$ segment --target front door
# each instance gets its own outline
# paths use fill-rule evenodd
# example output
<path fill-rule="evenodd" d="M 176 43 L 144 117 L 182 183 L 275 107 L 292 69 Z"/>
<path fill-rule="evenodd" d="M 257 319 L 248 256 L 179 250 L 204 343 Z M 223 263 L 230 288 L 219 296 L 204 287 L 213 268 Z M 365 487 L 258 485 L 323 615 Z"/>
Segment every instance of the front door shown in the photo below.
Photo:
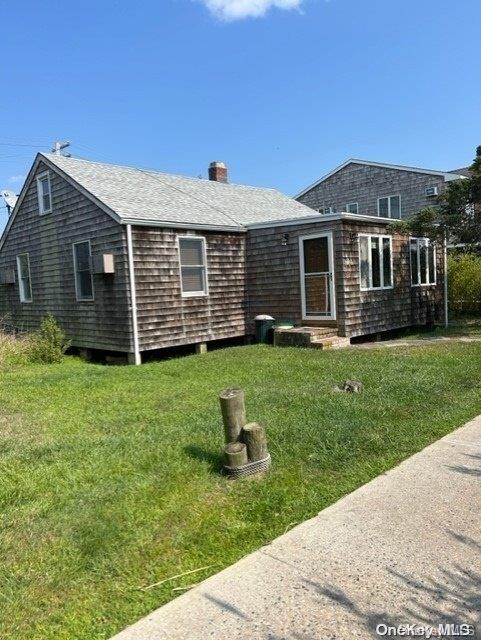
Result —
<path fill-rule="evenodd" d="M 302 316 L 304 321 L 315 320 L 334 320 L 336 316 L 335 305 L 332 232 L 300 237 L 299 242 L 301 287 Z"/>

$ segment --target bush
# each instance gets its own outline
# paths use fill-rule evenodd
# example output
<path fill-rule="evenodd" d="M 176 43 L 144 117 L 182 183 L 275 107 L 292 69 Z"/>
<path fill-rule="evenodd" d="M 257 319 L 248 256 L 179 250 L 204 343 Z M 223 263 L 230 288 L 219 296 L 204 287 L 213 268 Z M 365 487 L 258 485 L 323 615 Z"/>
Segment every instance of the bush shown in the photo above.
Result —
<path fill-rule="evenodd" d="M 459 253 L 448 256 L 448 270 L 449 300 L 450 310 L 456 315 L 481 315 L 481 256 L 471 253 Z"/>
<path fill-rule="evenodd" d="M 33 362 L 49 364 L 50 363 L 57 363 L 61 361 L 66 350 L 69 346 L 64 333 L 53 315 L 49 313 L 43 320 L 39 329 L 31 335 L 30 353 L 30 357 Z"/>

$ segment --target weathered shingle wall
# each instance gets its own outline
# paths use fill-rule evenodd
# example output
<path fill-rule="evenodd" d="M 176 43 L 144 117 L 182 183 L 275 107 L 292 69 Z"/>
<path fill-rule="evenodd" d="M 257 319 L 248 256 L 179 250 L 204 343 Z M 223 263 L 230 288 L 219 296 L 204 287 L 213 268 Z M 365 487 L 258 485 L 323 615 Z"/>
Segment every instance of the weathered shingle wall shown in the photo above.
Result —
<path fill-rule="evenodd" d="M 443 288 L 444 282 L 443 253 L 441 247 L 436 250 L 437 268 L 437 285 L 411 287 L 409 242 L 409 237 L 394 234 L 384 225 L 348 222 L 344 222 L 340 233 L 337 237 L 339 251 L 343 257 L 342 282 L 343 296 L 338 299 L 339 329 L 341 334 L 351 337 L 371 334 L 377 332 L 409 326 L 422 325 L 428 322 L 442 322 L 444 309 L 443 304 Z M 360 282 L 358 233 L 393 235 L 393 288 L 373 291 L 361 291 Z"/>
<path fill-rule="evenodd" d="M 437 286 L 411 287 L 408 237 L 393 235 L 393 271 L 394 289 L 361 292 L 360 283 L 358 233 L 392 235 L 384 224 L 373 222 L 330 222 L 253 230 L 248 231 L 247 248 L 248 331 L 253 331 L 253 318 L 258 314 L 267 313 L 278 319 L 290 320 L 299 325 L 331 325 L 332 321 L 306 321 L 302 319 L 300 284 L 299 253 L 299 236 L 332 231 L 333 236 L 337 324 L 339 333 L 350 337 L 369 334 L 400 327 L 423 324 L 429 321 L 443 321 L 443 258 L 441 249 L 437 250 Z M 284 233 L 288 234 L 287 244 L 283 246 L 282 241 Z"/>
<path fill-rule="evenodd" d="M 337 212 L 345 211 L 348 203 L 357 202 L 359 206 L 358 214 L 371 215 L 377 215 L 377 198 L 392 195 L 401 195 L 401 205 L 402 217 L 410 216 L 424 207 L 434 205 L 436 199 L 425 196 L 426 187 L 437 186 L 440 194 L 445 190 L 444 178 L 440 176 L 391 169 L 366 165 L 350 164 L 345 167 L 303 195 L 298 198 L 300 202 L 316 210 L 331 206 Z"/>
<path fill-rule="evenodd" d="M 15 269 L 16 284 L 12 285 L 0 285 L 0 315 L 5 322 L 19 329 L 28 331 L 37 328 L 43 316 L 50 311 L 55 315 L 74 346 L 112 350 L 131 351 L 130 318 L 127 295 L 128 285 L 125 232 L 123 228 L 56 173 L 50 170 L 53 208 L 52 213 L 39 216 L 36 180 L 31 183 L 0 253 L 0 269 Z M 92 254 L 113 253 L 115 257 L 115 276 L 93 275 L 95 301 L 78 302 L 76 298 L 72 249 L 72 242 L 91 240 Z M 20 303 L 16 261 L 16 255 L 29 252 L 33 301 L 29 303 Z M 37 174 L 48 168 L 40 164 Z"/>
<path fill-rule="evenodd" d="M 268 314 L 279 320 L 289 320 L 297 324 L 306 324 L 302 319 L 300 280 L 299 247 L 299 237 L 318 232 L 332 231 L 335 255 L 335 272 L 341 274 L 341 255 L 337 248 L 337 238 L 341 228 L 339 222 L 310 224 L 274 227 L 253 230 L 249 230 L 247 237 L 247 281 L 249 330 L 253 331 L 253 319 L 260 314 Z M 339 298 L 342 294 L 342 275 L 336 281 L 336 294 Z M 286 245 L 283 244 L 283 236 L 287 233 Z M 311 325 L 324 323 L 310 320 Z"/>
<path fill-rule="evenodd" d="M 221 233 L 139 227 L 134 227 L 133 232 L 133 243 L 140 347 L 141 351 L 245 335 L 245 234 Z M 208 296 L 182 297 L 177 239 L 179 235 L 194 235 L 206 237 L 206 246 L 209 292 Z"/>

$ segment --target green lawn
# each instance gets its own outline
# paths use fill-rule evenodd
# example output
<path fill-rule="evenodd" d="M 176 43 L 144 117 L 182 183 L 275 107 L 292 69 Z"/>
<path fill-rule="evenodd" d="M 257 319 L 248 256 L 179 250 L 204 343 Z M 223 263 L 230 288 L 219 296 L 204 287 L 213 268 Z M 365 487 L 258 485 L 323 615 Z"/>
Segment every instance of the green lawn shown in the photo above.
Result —
<path fill-rule="evenodd" d="M 234 348 L 136 367 L 106 367 L 68 358 L 61 365 L 5 367 L 0 375 L 0 637 L 19 640 L 92 640 L 105 639 L 179 593 L 172 590 L 199 581 L 283 533 L 293 523 L 298 523 L 481 412 L 481 343 L 462 344 L 457 342 L 381 350 L 345 350 L 326 352 L 254 346 Z M 246 389 L 249 419 L 266 423 L 273 463 L 271 474 L 261 480 L 230 481 L 219 475 L 222 435 L 217 396 L 220 389 L 237 384 Z M 363 395 L 336 393 L 331 388 L 347 378 L 361 380 L 366 387 Z M 139 588 L 176 574 L 211 565 L 210 569 L 175 580 L 146 591 Z"/>
<path fill-rule="evenodd" d="M 408 339 L 418 339 L 436 337 L 472 337 L 477 338 L 481 337 L 481 320 L 478 318 L 472 318 L 467 317 L 451 319 L 447 328 L 441 326 L 437 326 L 433 329 L 408 329 L 399 331 L 397 337 L 403 340 Z"/>

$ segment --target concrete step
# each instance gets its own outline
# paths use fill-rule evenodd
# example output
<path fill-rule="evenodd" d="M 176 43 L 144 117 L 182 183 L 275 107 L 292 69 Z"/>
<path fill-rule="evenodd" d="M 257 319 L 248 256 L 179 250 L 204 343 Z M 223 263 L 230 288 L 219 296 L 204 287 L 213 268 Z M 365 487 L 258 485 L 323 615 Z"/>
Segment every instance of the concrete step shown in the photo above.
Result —
<path fill-rule="evenodd" d="M 337 336 L 337 332 L 335 328 L 329 327 L 311 327 L 309 329 L 312 339 L 327 337 L 332 337 Z"/>
<path fill-rule="evenodd" d="M 322 349 L 331 348 L 340 348 L 350 345 L 350 339 L 339 337 L 335 328 L 331 327 L 317 327 L 301 326 L 290 329 L 276 329 L 274 335 L 274 346 L 281 346 L 313 347 Z"/>
<path fill-rule="evenodd" d="M 311 346 L 315 348 L 322 349 L 335 349 L 344 348 L 350 346 L 350 339 L 346 337 L 334 336 L 330 337 L 318 338 L 311 340 Z"/>

